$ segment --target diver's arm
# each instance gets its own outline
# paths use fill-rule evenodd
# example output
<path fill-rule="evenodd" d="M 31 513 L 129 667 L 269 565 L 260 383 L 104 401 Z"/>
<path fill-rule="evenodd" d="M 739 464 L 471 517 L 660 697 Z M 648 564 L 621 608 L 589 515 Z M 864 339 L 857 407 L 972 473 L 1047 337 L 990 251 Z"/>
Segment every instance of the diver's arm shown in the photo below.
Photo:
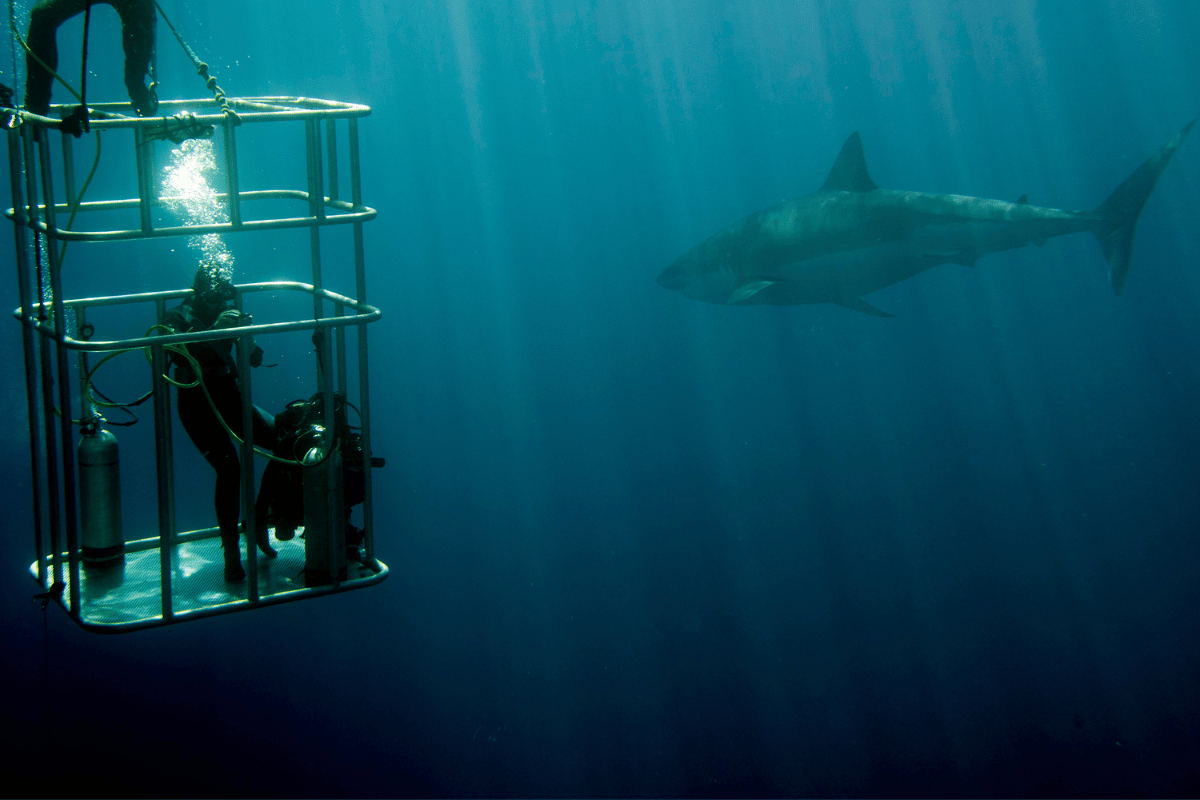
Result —
<path fill-rule="evenodd" d="M 220 329 L 236 327 L 252 324 L 252 316 L 233 309 L 227 309 L 220 314 L 213 325 L 213 329 Z M 247 344 L 250 355 L 249 359 L 251 367 L 259 367 L 262 363 L 264 352 L 255 342 L 251 335 Z"/>

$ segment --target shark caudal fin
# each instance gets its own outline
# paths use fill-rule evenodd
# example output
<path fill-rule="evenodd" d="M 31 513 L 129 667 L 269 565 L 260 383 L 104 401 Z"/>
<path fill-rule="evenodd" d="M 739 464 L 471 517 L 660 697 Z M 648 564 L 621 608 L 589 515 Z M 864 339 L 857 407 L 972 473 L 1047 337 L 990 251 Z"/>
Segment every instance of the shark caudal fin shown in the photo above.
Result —
<path fill-rule="evenodd" d="M 1094 212 L 1104 220 L 1095 232 L 1109 264 L 1109 272 L 1112 288 L 1117 295 L 1122 294 L 1130 262 L 1135 226 L 1141 212 L 1159 177 L 1184 139 L 1196 123 L 1194 119 L 1155 154 L 1138 167 Z"/>

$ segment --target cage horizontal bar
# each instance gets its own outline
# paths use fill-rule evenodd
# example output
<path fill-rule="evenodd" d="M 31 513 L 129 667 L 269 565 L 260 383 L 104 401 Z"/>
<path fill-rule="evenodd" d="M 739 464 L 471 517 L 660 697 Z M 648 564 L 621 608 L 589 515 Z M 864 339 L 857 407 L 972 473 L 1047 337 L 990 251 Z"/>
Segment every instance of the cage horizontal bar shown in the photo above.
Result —
<path fill-rule="evenodd" d="M 294 96 L 260 96 L 243 98 L 226 98 L 230 106 L 236 113 L 239 124 L 315 119 L 364 117 L 372 113 L 369 106 L 345 102 Z M 136 117 L 131 103 L 123 102 L 88 104 L 92 115 L 88 122 L 93 129 L 104 130 L 128 128 L 161 129 L 165 121 L 180 113 L 192 113 L 196 122 L 214 125 L 230 124 L 229 119 L 217 109 L 213 98 L 159 101 L 158 110 L 173 112 L 152 117 Z M 58 128 L 61 122 L 59 118 L 21 110 L 17 112 L 25 123 L 41 127 Z M 70 114 L 77 104 L 54 104 L 50 109 Z"/>
<path fill-rule="evenodd" d="M 382 314 L 380 309 L 328 290 L 318 290 L 310 284 L 286 281 L 274 281 L 236 285 L 241 293 L 254 292 L 292 290 L 320 296 L 327 301 L 354 309 L 357 314 L 286 322 L 257 324 L 240 327 L 118 340 L 81 340 L 68 336 L 62 336 L 63 345 L 69 349 L 90 352 L 100 352 L 157 345 L 179 344 L 233 338 L 250 335 L 361 326 L 379 319 Z M 173 290 L 110 297 L 86 298 L 65 301 L 67 307 L 98 307 L 187 297 L 192 290 Z M 40 320 L 18 308 L 13 313 L 14 317 L 47 338 L 58 338 L 48 315 L 46 320 Z M 37 303 L 32 308 L 32 312 L 53 307 L 51 303 Z"/>
<path fill-rule="evenodd" d="M 87 231 L 69 230 L 58 227 L 51 229 L 42 221 L 31 222 L 26 215 L 10 208 L 4 213 L 8 219 L 61 241 L 114 241 L 254 231 L 340 225 L 371 220 L 377 216 L 377 210 L 364 206 L 356 207 L 347 202 L 323 197 L 321 203 L 324 207 L 341 213 L 322 216 L 290 217 L 188 226 L 172 226 L 148 229 L 134 228 L 105 231 Z M 238 193 L 239 201 L 286 200 L 309 202 L 309 193 L 302 190 L 257 190 Z M 97 211 L 138 210 L 141 204 L 137 197 L 132 199 L 84 202 L 79 205 L 78 212 Z M 55 211 L 69 214 L 73 209 L 70 204 L 58 203 L 54 207 Z M 226 203 L 229 197 L 228 193 L 218 193 L 215 197 Z M 44 214 L 46 209 L 43 204 L 37 208 Z M 154 206 L 163 207 L 163 202 L 154 202 Z"/>

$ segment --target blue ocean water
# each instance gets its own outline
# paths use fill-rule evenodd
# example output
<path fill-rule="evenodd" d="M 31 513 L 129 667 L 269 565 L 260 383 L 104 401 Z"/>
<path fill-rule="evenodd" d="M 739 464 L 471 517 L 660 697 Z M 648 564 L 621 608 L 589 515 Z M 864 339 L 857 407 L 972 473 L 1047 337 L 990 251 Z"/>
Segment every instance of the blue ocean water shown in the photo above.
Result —
<path fill-rule="evenodd" d="M 1124 296 L 1113 296 L 1099 247 L 1082 234 L 982 259 L 975 269 L 947 264 L 868 298 L 896 316 L 885 320 L 832 306 L 738 307 L 699 304 L 654 284 L 663 265 L 723 225 L 820 185 L 847 135 L 858 130 L 878 185 L 1090 209 L 1200 111 L 1200 5 L 1188 0 L 858 2 L 392 2 L 162 5 L 232 95 L 291 94 L 368 103 L 374 111 L 362 124 L 365 200 L 381 213 L 366 229 L 370 300 L 385 310 L 371 334 L 375 450 L 389 462 L 376 476 L 377 549 L 393 573 L 379 588 L 120 637 L 85 635 L 59 611 L 31 605 L 27 435 L 17 323 L 0 324 L 8 497 L 2 576 L 5 647 L 5 779 L 25 793 L 178 796 L 1195 796 L 1200 790 L 1200 583 L 1200 315 L 1200 140 L 1185 141 L 1145 207 Z M 118 246 L 78 278 L 84 289 L 137 291 L 186 286 L 197 261 L 184 247 Z M 305 268 L 303 241 L 233 242 L 239 281 L 272 279 Z M 91 97 L 124 100 L 116 15 L 101 6 L 93 23 Z M 164 28 L 158 55 L 163 98 L 204 94 Z M 266 396 L 305 396 L 282 363 Z M 207 465 L 180 457 L 183 476 L 207 487 Z M 128 497 L 153 474 L 124 463 Z M 242 155 L 267 162 L 275 142 Z"/>

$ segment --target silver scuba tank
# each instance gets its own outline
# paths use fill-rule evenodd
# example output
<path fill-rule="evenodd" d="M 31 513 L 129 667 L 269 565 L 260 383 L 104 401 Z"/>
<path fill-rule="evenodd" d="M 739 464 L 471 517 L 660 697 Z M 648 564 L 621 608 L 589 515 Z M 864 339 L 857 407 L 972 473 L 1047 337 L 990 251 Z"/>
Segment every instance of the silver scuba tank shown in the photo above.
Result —
<path fill-rule="evenodd" d="M 343 497 L 342 458 L 336 446 L 330 440 L 326 445 L 329 454 L 323 458 L 320 447 L 313 447 L 303 459 L 304 533 L 306 558 L 304 574 L 306 586 L 319 586 L 346 579 L 347 565 L 345 554 L 345 522 Z M 322 426 L 313 425 L 314 432 L 323 431 Z"/>
<path fill-rule="evenodd" d="M 81 514 L 82 556 L 86 566 L 113 566 L 124 563 L 125 544 L 122 533 L 118 447 L 117 438 L 111 432 L 97 428 L 90 432 L 85 429 L 77 449 Z"/>

